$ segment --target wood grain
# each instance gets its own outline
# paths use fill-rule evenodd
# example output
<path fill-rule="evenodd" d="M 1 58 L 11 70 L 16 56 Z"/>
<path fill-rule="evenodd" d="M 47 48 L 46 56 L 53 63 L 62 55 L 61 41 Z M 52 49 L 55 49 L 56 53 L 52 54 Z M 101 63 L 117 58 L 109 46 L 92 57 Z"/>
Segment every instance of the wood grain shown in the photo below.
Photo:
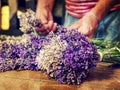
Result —
<path fill-rule="evenodd" d="M 23 71 L 13 71 L 1 72 L 0 75 L 0 90 L 120 90 L 120 67 L 112 67 L 112 64 L 110 63 L 105 63 L 101 62 L 97 67 L 98 68 L 90 72 L 88 78 L 80 85 L 74 85 L 58 84 L 56 81 L 56 80 L 49 78 L 47 75 L 40 71 L 31 71 L 27 70 Z"/>

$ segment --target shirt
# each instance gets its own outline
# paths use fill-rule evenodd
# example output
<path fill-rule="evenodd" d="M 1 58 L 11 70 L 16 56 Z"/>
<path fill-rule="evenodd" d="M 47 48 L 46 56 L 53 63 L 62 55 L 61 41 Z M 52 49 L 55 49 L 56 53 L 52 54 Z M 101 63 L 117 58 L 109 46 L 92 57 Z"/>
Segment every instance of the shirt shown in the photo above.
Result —
<path fill-rule="evenodd" d="M 71 14 L 79 14 L 80 16 L 79 15 L 80 18 L 85 15 L 85 13 L 89 12 L 97 3 L 99 0 L 66 0 L 66 4 L 65 8 L 66 6 L 66 10 L 69 14 L 73 15 Z M 120 3 L 118 4 L 117 4 L 113 7 L 110 9 L 112 11 L 117 9 L 120 8 Z"/>

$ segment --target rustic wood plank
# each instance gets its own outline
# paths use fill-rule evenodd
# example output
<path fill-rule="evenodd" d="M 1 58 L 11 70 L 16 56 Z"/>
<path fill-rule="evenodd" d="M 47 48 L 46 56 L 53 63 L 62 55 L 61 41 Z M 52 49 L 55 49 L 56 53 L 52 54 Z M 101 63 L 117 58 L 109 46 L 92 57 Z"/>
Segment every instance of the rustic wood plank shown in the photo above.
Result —
<path fill-rule="evenodd" d="M 58 84 L 56 80 L 52 79 L 50 79 L 47 75 L 40 71 L 31 71 L 27 70 L 23 71 L 13 71 L 1 72 L 0 75 L 0 90 L 16 90 L 17 87 L 17 90 L 120 90 L 120 68 L 111 68 L 111 63 L 99 63 L 98 68 L 93 71 L 91 71 L 88 78 L 80 85 L 70 85 L 62 84 Z"/>

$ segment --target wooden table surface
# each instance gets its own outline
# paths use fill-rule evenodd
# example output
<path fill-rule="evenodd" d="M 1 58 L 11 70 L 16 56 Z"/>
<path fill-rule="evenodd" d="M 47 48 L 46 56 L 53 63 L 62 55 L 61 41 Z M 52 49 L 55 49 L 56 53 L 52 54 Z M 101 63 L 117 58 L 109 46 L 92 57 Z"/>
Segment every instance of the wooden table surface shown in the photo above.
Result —
<path fill-rule="evenodd" d="M 98 64 L 97 69 L 96 69 L 93 71 L 91 71 L 87 79 L 80 85 L 71 85 L 59 84 L 53 79 L 48 78 L 43 72 L 39 71 L 27 71 L 29 70 L 21 71 L 13 71 L 1 72 L 0 75 L 0 90 L 120 90 L 120 66 L 114 66 L 110 64 L 112 63 L 104 63 L 102 62 Z"/>

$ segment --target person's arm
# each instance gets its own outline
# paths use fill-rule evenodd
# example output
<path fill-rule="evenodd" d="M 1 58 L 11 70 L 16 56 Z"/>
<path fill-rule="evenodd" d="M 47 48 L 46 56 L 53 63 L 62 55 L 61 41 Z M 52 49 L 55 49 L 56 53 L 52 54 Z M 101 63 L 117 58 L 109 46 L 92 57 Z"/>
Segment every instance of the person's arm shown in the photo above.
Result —
<path fill-rule="evenodd" d="M 37 5 L 37 10 L 45 8 L 49 8 L 50 11 L 52 11 L 54 3 L 54 0 L 38 0 Z"/>
<path fill-rule="evenodd" d="M 37 4 L 36 13 L 36 17 L 41 20 L 41 22 L 45 25 L 41 28 L 37 28 L 36 31 L 43 33 L 49 32 L 49 31 L 53 30 L 54 31 L 55 30 L 57 25 L 53 20 L 52 9 L 54 4 L 54 0 L 38 0 Z"/>
<path fill-rule="evenodd" d="M 97 16 L 98 20 L 101 20 L 108 12 L 118 1 L 116 0 L 99 0 L 97 4 L 91 11 L 91 12 Z"/>
<path fill-rule="evenodd" d="M 89 12 L 79 20 L 69 27 L 69 29 L 75 28 L 79 30 L 77 31 L 79 31 L 86 36 L 90 38 L 92 38 L 94 34 L 97 29 L 99 23 L 111 8 L 114 4 L 115 5 L 116 2 L 117 4 L 117 0 L 99 0 L 96 6 Z"/>

